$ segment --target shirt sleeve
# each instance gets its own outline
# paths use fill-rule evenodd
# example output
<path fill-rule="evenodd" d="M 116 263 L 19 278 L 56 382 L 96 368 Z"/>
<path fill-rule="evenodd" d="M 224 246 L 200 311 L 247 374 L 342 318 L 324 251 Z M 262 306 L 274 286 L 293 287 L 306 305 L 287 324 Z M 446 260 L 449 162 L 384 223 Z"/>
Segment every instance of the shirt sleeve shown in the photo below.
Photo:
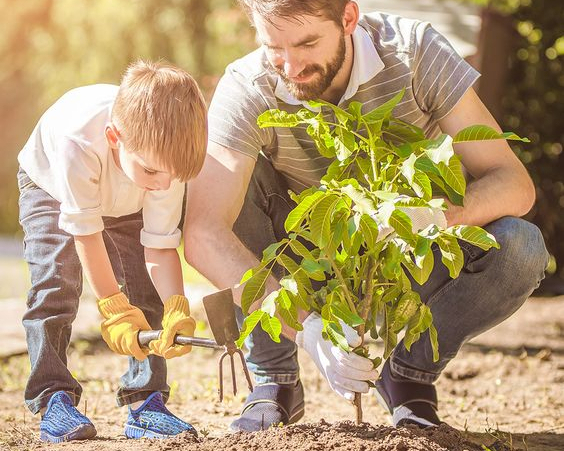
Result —
<path fill-rule="evenodd" d="M 90 235 L 102 231 L 104 227 L 102 216 L 100 181 L 102 166 L 101 162 L 96 154 L 88 149 L 84 149 L 73 141 L 67 138 L 60 138 L 56 144 L 58 148 L 58 164 L 54 167 L 57 189 L 61 203 L 60 208 L 59 227 L 72 235 Z"/>
<path fill-rule="evenodd" d="M 438 121 L 448 114 L 472 85 L 481 75 L 455 51 L 449 42 L 428 23 L 422 22 L 415 28 L 415 53 L 413 61 L 413 90 L 414 96 L 420 108 L 424 111 L 431 114 L 434 120 Z"/>
<path fill-rule="evenodd" d="M 180 245 L 181 237 L 181 233 L 179 227 L 182 211 L 183 201 L 186 185 L 177 180 L 173 180 L 168 190 L 159 190 L 147 192 L 144 198 L 143 207 L 143 226 L 140 239 L 143 246 L 150 248 L 161 249 L 176 248 Z"/>
<path fill-rule="evenodd" d="M 230 149 L 244 153 L 256 160 L 260 151 L 269 141 L 272 130 L 260 129 L 257 124 L 257 119 L 260 114 L 268 109 L 266 103 L 251 82 L 243 79 L 242 75 L 228 68 L 226 72 L 217 85 L 214 95 L 209 108 L 208 117 L 209 140 Z"/>

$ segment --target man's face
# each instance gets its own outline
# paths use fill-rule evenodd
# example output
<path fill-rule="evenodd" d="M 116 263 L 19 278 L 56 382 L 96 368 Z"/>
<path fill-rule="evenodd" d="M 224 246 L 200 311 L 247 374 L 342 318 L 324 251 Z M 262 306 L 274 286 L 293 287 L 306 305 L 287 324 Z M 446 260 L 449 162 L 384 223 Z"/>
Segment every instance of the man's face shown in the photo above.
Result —
<path fill-rule="evenodd" d="M 271 69 L 281 77 L 291 94 L 297 99 L 302 101 L 318 99 L 330 86 L 343 64 L 345 57 L 345 39 L 343 30 L 335 22 L 321 17 L 307 16 L 302 16 L 295 21 L 281 18 L 277 18 L 270 22 L 255 13 L 253 18 L 259 40 L 264 47 Z"/>

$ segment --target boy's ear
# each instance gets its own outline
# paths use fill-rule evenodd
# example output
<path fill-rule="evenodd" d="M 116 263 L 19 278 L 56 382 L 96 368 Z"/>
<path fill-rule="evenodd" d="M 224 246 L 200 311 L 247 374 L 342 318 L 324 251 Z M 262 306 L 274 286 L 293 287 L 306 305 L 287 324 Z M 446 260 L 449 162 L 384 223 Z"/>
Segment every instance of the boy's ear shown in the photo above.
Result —
<path fill-rule="evenodd" d="M 106 139 L 110 148 L 114 149 L 118 149 L 119 133 L 115 126 L 112 122 L 111 122 L 106 125 L 106 126 L 104 131 Z"/>

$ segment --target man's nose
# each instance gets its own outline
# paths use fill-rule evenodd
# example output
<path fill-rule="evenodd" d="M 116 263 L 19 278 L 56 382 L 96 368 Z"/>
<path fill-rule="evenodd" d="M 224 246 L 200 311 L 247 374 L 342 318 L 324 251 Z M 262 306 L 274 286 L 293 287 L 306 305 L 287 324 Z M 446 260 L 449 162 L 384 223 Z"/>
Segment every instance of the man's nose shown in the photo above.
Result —
<path fill-rule="evenodd" d="M 284 67 L 284 72 L 288 78 L 293 78 L 297 76 L 302 72 L 305 67 L 300 58 L 293 52 L 288 52 L 287 50 L 285 57 L 284 64 L 283 69 Z"/>

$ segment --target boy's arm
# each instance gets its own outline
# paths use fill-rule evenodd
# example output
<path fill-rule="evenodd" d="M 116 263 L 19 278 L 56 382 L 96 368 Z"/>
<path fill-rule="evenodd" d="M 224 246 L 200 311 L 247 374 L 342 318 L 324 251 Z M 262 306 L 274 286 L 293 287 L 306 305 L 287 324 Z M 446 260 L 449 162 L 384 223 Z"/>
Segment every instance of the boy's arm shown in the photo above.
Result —
<path fill-rule="evenodd" d="M 98 300 L 98 307 L 100 312 L 105 319 L 101 325 L 102 336 L 112 351 L 120 354 L 131 355 L 142 361 L 148 353 L 141 349 L 137 340 L 138 331 L 151 329 L 142 311 L 138 308 L 130 304 L 126 296 L 121 292 L 113 271 L 101 232 L 89 235 L 75 236 L 75 246 L 85 274 Z"/>
<path fill-rule="evenodd" d="M 90 235 L 78 236 L 74 236 L 76 250 L 86 277 L 97 299 L 107 298 L 119 292 L 120 288 L 114 274 L 101 232 L 98 232 Z"/>
<path fill-rule="evenodd" d="M 158 249 L 145 247 L 145 261 L 149 275 L 161 299 L 165 301 L 174 295 L 184 295 L 184 290 L 180 258 L 176 249 Z"/>

